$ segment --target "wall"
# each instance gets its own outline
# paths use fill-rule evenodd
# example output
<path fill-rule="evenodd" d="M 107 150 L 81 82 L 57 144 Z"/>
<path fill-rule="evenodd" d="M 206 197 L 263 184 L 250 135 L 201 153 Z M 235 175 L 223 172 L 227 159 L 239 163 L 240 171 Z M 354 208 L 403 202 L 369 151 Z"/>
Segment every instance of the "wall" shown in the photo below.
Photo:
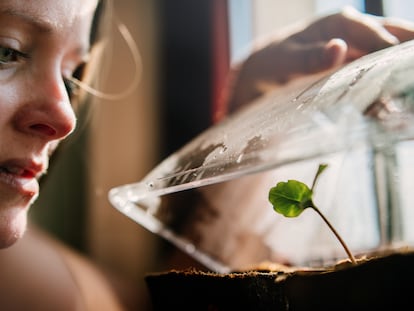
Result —
<path fill-rule="evenodd" d="M 93 258 L 100 262 L 110 266 L 125 275 L 142 283 L 142 274 L 150 269 L 156 247 L 156 237 L 114 209 L 108 201 L 108 191 L 113 187 L 140 180 L 158 161 L 158 147 L 157 98 L 157 44 L 156 1 L 136 0 L 114 1 L 116 13 L 121 21 L 128 27 L 137 44 L 141 54 L 143 66 L 142 78 L 138 87 L 132 94 L 121 100 L 112 101 L 100 100 L 95 107 L 90 133 L 89 184 L 88 190 L 89 198 L 87 221 L 87 230 L 88 250 Z M 130 51 L 118 31 L 115 30 L 111 62 L 108 64 L 109 74 L 103 90 L 111 92 L 120 92 L 133 78 L 135 70 Z"/>

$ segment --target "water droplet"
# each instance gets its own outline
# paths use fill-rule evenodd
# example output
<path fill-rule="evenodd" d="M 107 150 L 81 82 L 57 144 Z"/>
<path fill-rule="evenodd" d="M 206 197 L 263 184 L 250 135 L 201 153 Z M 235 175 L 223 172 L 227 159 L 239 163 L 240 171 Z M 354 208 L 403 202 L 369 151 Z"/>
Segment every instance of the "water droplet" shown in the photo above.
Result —
<path fill-rule="evenodd" d="M 221 154 L 225 153 L 228 149 L 228 147 L 227 146 L 223 146 L 220 151 L 220 155 Z"/>
<path fill-rule="evenodd" d="M 185 247 L 186 252 L 190 254 L 192 254 L 195 250 L 196 249 L 194 245 L 192 244 L 187 244 Z"/>
<path fill-rule="evenodd" d="M 305 105 L 302 103 L 300 104 L 296 107 L 296 110 L 299 110 Z"/>

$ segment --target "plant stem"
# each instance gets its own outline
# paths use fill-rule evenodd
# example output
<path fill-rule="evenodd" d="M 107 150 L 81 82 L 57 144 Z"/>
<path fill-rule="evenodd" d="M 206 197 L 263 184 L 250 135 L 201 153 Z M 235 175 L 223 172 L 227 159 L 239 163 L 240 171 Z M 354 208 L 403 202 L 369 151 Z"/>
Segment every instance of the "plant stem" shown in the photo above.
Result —
<path fill-rule="evenodd" d="M 311 188 L 312 192 L 313 191 L 315 187 L 317 181 L 322 172 L 327 168 L 327 164 L 320 164 L 318 168 L 318 170 L 314 177 Z"/>
<path fill-rule="evenodd" d="M 312 205 L 311 207 L 321 216 L 324 221 L 328 226 L 337 238 L 343 247 L 348 256 L 352 263 L 352 264 L 356 264 L 356 261 L 353 255 L 342 238 L 341 237 L 328 220 L 323 214 L 316 206 Z"/>

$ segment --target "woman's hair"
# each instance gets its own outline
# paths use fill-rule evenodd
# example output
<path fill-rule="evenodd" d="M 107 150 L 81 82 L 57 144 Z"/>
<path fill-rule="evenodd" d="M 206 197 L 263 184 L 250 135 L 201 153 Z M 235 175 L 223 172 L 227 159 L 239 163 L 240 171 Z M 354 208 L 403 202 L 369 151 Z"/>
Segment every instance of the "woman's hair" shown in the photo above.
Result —
<path fill-rule="evenodd" d="M 78 68 L 74 73 L 72 78 L 67 82 L 67 86 L 76 93 L 71 100 L 75 110 L 79 110 L 79 105 L 87 100 L 90 94 L 97 98 L 108 100 L 118 100 L 130 94 L 137 86 L 140 80 L 142 67 L 141 63 L 140 54 L 137 48 L 136 44 L 126 26 L 117 19 L 113 9 L 113 0 L 99 0 L 93 18 L 90 35 L 90 44 L 91 48 L 88 62 Z M 131 53 L 135 68 L 135 72 L 129 84 L 121 91 L 114 93 L 108 93 L 102 90 L 102 81 L 108 76 L 106 71 L 109 67 L 103 65 L 110 62 L 112 47 L 114 30 L 116 28 L 126 43 Z"/>
<path fill-rule="evenodd" d="M 100 0 L 99 0 L 97 6 L 96 11 L 95 9 L 94 16 L 92 22 L 90 37 L 90 44 L 93 45 L 99 40 L 99 36 L 102 29 L 102 23 L 104 11 L 108 1 Z"/>
<path fill-rule="evenodd" d="M 111 18 L 111 13 L 109 0 L 99 0 L 93 17 L 90 34 L 90 50 L 88 62 L 82 64 L 76 69 L 71 78 L 65 81 L 66 87 L 71 101 L 75 111 L 79 113 L 80 105 L 86 101 L 87 95 L 91 95 L 84 86 L 88 85 L 88 87 L 94 89 L 99 88 L 100 77 L 102 77 L 102 73 L 98 68 L 103 68 L 102 64 L 104 56 L 103 54 L 105 41 L 109 39 L 109 26 Z"/>

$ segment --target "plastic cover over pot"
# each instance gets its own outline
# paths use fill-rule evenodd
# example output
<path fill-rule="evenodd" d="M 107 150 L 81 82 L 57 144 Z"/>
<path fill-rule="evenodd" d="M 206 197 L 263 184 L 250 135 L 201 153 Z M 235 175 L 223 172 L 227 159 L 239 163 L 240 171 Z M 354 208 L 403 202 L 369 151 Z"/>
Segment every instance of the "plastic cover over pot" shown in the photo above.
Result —
<path fill-rule="evenodd" d="M 413 185 L 411 175 L 414 165 L 414 147 L 411 140 L 414 136 L 414 41 L 376 52 L 361 58 L 336 71 L 300 78 L 278 89 L 244 108 L 219 124 L 213 126 L 161 162 L 141 181 L 116 187 L 109 192 L 109 198 L 114 207 L 147 229 L 165 238 L 211 269 L 222 272 L 238 269 L 264 261 L 280 261 L 298 265 L 316 263 L 324 263 L 330 260 L 346 257 L 340 245 L 315 213 L 307 212 L 295 219 L 286 218 L 274 212 L 267 198 L 269 189 L 279 181 L 295 179 L 310 183 L 320 163 L 327 163 L 328 167 L 315 190 L 315 202 L 332 222 L 353 251 L 359 252 L 414 243 L 414 226 L 409 224 L 414 217 L 413 203 L 409 195 Z"/>

